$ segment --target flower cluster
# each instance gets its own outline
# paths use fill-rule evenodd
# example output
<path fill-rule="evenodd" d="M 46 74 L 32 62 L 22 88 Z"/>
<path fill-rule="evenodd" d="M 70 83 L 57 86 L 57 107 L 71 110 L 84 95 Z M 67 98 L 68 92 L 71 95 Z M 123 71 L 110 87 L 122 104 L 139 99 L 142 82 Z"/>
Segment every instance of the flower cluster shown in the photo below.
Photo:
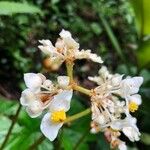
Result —
<path fill-rule="evenodd" d="M 136 125 L 136 118 L 132 117 L 130 113 L 131 112 L 135 112 L 138 108 L 141 103 L 141 96 L 138 94 L 139 88 L 143 82 L 143 78 L 141 77 L 133 77 L 133 78 L 129 76 L 123 79 L 123 75 L 117 74 L 110 74 L 106 67 L 104 65 L 99 71 L 99 76 L 91 77 L 89 77 L 89 81 L 90 80 L 97 83 L 99 85 L 93 90 L 93 94 L 91 98 L 92 118 L 91 128 L 92 126 L 91 132 L 94 133 L 99 132 L 97 131 L 102 131 L 108 140 L 111 144 L 112 148 L 114 148 L 117 146 L 121 149 L 126 149 L 125 146 L 125 142 L 122 141 L 118 138 L 121 134 L 121 132 L 125 134 L 132 142 L 140 140 L 139 139 L 140 133 Z"/>
<path fill-rule="evenodd" d="M 133 142 L 139 140 L 140 133 L 136 125 L 136 118 L 132 117 L 130 113 L 132 113 L 136 111 L 141 103 L 141 96 L 137 94 L 141 85 L 143 81 L 143 77 L 131 77 L 129 76 L 125 78 L 124 75 L 116 74 L 111 74 L 104 65 L 99 71 L 99 75 L 94 77 L 89 77 L 88 79 L 98 84 L 94 89 L 86 89 L 78 85 L 75 81 L 73 77 L 73 67 L 75 59 L 87 59 L 97 63 L 103 63 L 101 57 L 91 52 L 91 50 L 79 50 L 79 44 L 72 37 L 71 32 L 63 30 L 60 33 L 60 38 L 58 38 L 54 46 L 50 40 L 40 40 L 41 45 L 37 47 L 45 54 L 50 61 L 50 65 L 52 70 L 58 70 L 62 63 L 66 63 L 67 69 L 67 76 L 57 76 L 57 82 L 53 82 L 40 73 L 28 73 L 24 74 L 24 80 L 27 87 L 22 93 L 20 100 L 20 102 L 25 108 L 30 117 L 34 118 L 39 116 L 45 113 L 41 122 L 41 126 L 40 127 L 43 134 L 52 142 L 57 136 L 59 130 L 63 124 L 67 122 L 68 117 L 67 117 L 66 113 L 70 108 L 71 99 L 73 94 L 73 91 L 76 90 L 83 93 L 89 95 L 91 102 L 91 110 L 92 114 L 91 129 L 91 133 L 104 132 L 105 138 L 110 142 L 112 149 L 117 147 L 121 150 L 126 150 L 126 145 L 124 141 L 120 140 L 121 133 L 123 133 Z M 83 111 L 82 114 L 83 117 Z"/>
<path fill-rule="evenodd" d="M 59 35 L 60 35 L 60 38 L 58 38 L 54 47 L 50 40 L 42 40 L 38 41 L 43 45 L 38 46 L 40 50 L 48 56 L 50 61 L 50 65 L 52 69 L 53 70 L 57 70 L 61 65 L 64 61 L 71 61 L 71 62 L 77 59 L 89 59 L 95 62 L 99 63 L 103 63 L 103 62 L 100 56 L 98 56 L 95 54 L 91 53 L 91 50 L 79 50 L 79 43 L 76 42 L 72 37 L 71 33 L 68 31 L 62 30 Z"/>

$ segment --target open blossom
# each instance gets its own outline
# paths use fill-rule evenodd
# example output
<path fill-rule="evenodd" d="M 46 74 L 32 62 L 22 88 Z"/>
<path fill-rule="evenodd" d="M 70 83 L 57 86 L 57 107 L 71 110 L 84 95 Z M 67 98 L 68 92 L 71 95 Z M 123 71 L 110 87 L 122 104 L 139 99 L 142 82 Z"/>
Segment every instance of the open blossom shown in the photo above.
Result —
<path fill-rule="evenodd" d="M 58 76 L 57 79 L 57 84 L 53 84 L 51 80 L 45 79 L 47 78 L 43 75 L 38 73 L 39 74 L 31 73 L 26 73 L 24 76 L 25 83 L 27 87 L 22 93 L 20 100 L 20 102 L 26 109 L 26 110 L 30 117 L 34 118 L 40 116 L 44 109 L 48 109 L 48 113 L 45 114 L 42 120 L 41 125 L 41 130 L 44 135 L 50 140 L 53 141 L 56 137 L 58 133 L 58 132 L 66 118 L 66 113 L 70 108 L 70 104 L 73 92 L 70 88 L 69 86 L 70 80 L 68 76 Z"/>
<path fill-rule="evenodd" d="M 131 140 L 129 141 L 135 142 L 133 141 L 138 141 L 139 139 L 140 133 L 138 128 L 137 127 L 136 122 L 137 122 L 136 118 L 135 118 L 130 115 L 129 115 L 124 119 L 112 122 L 111 127 L 112 129 L 116 130 L 120 130 Z"/>
<path fill-rule="evenodd" d="M 129 108 L 131 112 L 133 112 L 137 110 L 139 105 L 142 103 L 141 96 L 138 94 L 137 94 L 141 85 L 142 85 L 143 81 L 143 77 L 132 77 L 134 78 L 129 77 L 127 78 L 122 80 L 120 84 L 120 88 L 115 92 L 118 94 L 122 97 L 126 99 L 127 103 L 129 103 Z"/>
<path fill-rule="evenodd" d="M 91 131 L 94 133 L 95 132 L 101 131 L 106 132 L 106 130 L 110 128 L 119 132 L 120 133 L 121 132 L 129 138 L 132 142 L 135 141 L 139 140 L 140 133 L 136 125 L 136 120 L 135 118 L 131 116 L 129 112 L 133 112 L 137 110 L 139 105 L 141 104 L 141 95 L 137 94 L 141 85 L 143 81 L 143 77 L 132 77 L 134 78 L 128 77 L 124 79 L 123 80 L 123 75 L 115 74 L 114 75 L 109 73 L 109 72 L 105 66 L 103 66 L 99 71 L 99 76 L 91 77 L 89 77 L 89 81 L 90 80 L 97 83 L 99 85 L 93 91 L 92 98 L 91 96 L 92 122 L 92 127 Z M 120 150 L 126 149 L 125 143 L 119 140 L 118 135 L 117 139 L 112 138 L 110 141 L 111 145 L 116 145 Z M 126 116 L 125 119 L 121 119 L 123 114 Z M 120 96 L 123 99 L 125 100 L 120 100 Z"/>
<path fill-rule="evenodd" d="M 58 84 L 56 85 L 53 84 L 51 80 L 45 79 L 47 78 L 43 75 L 38 73 L 39 74 L 31 73 L 27 73 L 23 75 L 25 76 L 24 77 L 25 83 L 27 87 L 28 88 L 24 90 L 21 95 L 20 102 L 26 109 L 26 110 L 30 117 L 34 118 L 40 116 L 43 111 L 43 110 L 47 108 L 54 97 L 56 95 L 57 95 L 60 90 L 62 91 L 63 90 L 67 89 L 67 88 L 69 84 L 69 77 L 65 76 L 59 76 L 57 80 L 58 80 Z M 60 81 L 59 77 L 60 78 L 64 78 L 63 79 L 64 82 Z"/>
<path fill-rule="evenodd" d="M 53 141 L 57 136 L 59 129 L 62 127 L 63 123 L 66 119 L 66 113 L 70 108 L 70 104 L 72 96 L 72 90 L 65 90 L 61 92 L 58 95 L 54 96 L 53 100 L 50 103 L 49 108 L 49 112 L 45 114 L 42 120 L 41 125 L 40 127 L 43 134 L 51 141 Z"/>
<path fill-rule="evenodd" d="M 76 42 L 72 37 L 71 33 L 68 31 L 62 30 L 59 35 L 60 35 L 60 39 L 59 37 L 57 41 L 56 42 L 54 47 L 50 40 L 42 40 L 38 41 L 43 45 L 38 46 L 40 50 L 44 52 L 49 58 L 50 56 L 50 63 L 52 67 L 52 69 L 57 70 L 64 61 L 69 60 L 74 61 L 76 59 L 88 59 L 98 63 L 102 63 L 103 62 L 100 56 L 99 56 L 95 54 L 91 53 L 91 50 L 79 50 L 79 43 Z"/>

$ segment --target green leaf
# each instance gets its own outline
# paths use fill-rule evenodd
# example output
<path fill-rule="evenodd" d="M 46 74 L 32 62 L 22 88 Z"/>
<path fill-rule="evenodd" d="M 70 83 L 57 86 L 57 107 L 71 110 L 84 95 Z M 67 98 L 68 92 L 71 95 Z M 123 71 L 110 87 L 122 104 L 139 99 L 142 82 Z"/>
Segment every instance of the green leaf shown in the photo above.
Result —
<path fill-rule="evenodd" d="M 0 116 L 1 123 L 0 124 L 0 145 L 2 143 L 5 137 L 5 135 L 6 135 L 11 124 L 11 120 L 4 116 Z M 16 134 L 19 133 L 19 135 L 22 128 L 16 123 L 13 129 L 11 136 L 12 137 L 13 136 L 14 138 Z"/>
<path fill-rule="evenodd" d="M 1 1 L 0 4 L 0 15 L 11 15 L 17 13 L 37 13 L 41 14 L 41 10 L 37 7 L 29 4 L 28 3 L 24 3 L 14 2 Z"/>
<path fill-rule="evenodd" d="M 150 1 L 148 0 L 132 0 L 131 2 L 133 6 L 135 12 L 137 27 L 138 31 L 140 35 L 149 35 L 150 33 L 150 18 L 149 20 L 150 16 Z"/>
<path fill-rule="evenodd" d="M 80 139 L 80 137 L 82 134 L 82 133 L 74 131 L 75 130 L 69 129 L 63 129 L 62 142 L 62 146 L 64 149 L 65 150 L 72 150 L 75 144 L 77 143 L 78 139 Z"/>
<path fill-rule="evenodd" d="M 139 47 L 138 49 L 137 56 L 139 67 L 144 67 L 150 63 L 150 40 L 146 41 L 144 41 Z"/>
<path fill-rule="evenodd" d="M 0 114 L 9 115 L 14 115 L 16 112 L 17 106 L 18 108 L 17 102 L 13 100 L 12 101 L 5 99 L 7 98 L 1 97 L 0 98 Z"/>

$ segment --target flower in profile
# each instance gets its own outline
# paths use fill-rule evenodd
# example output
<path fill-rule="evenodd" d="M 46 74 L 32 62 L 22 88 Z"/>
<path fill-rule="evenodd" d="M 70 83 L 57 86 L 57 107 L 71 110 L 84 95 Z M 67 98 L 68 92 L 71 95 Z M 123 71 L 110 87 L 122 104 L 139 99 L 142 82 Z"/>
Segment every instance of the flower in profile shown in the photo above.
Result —
<path fill-rule="evenodd" d="M 89 59 L 95 62 L 99 63 L 103 63 L 101 57 L 93 53 L 91 53 L 91 50 L 79 50 L 79 43 L 76 42 L 72 37 L 71 33 L 68 31 L 62 30 L 59 35 L 60 35 L 60 39 L 59 37 L 57 41 L 56 42 L 54 47 L 50 40 L 42 40 L 38 41 L 43 45 L 40 45 L 38 46 L 40 50 L 46 54 L 50 59 L 49 60 L 49 64 L 51 64 L 51 68 L 54 70 L 57 70 L 61 65 L 64 61 L 73 61 L 77 59 Z"/>
<path fill-rule="evenodd" d="M 53 141 L 57 136 L 59 130 L 62 126 L 64 122 L 66 119 L 66 113 L 70 108 L 70 104 L 72 96 L 72 90 L 65 90 L 54 96 L 54 97 L 52 101 L 50 102 L 49 107 L 49 112 L 45 114 L 42 120 L 41 125 L 40 127 L 43 134 L 51 141 Z"/>

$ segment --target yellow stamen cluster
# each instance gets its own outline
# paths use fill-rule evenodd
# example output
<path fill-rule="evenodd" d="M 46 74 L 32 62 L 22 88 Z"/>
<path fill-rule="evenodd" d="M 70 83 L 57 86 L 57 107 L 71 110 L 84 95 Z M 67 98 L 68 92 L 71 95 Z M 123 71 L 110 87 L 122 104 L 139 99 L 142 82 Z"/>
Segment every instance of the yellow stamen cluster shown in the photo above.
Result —
<path fill-rule="evenodd" d="M 136 112 L 134 111 L 138 110 L 138 104 L 134 102 L 130 102 L 129 105 L 129 111 L 132 112 Z"/>
<path fill-rule="evenodd" d="M 66 114 L 64 110 L 59 110 L 61 111 L 56 111 L 51 114 L 50 120 L 55 123 L 63 122 L 66 118 Z"/>

